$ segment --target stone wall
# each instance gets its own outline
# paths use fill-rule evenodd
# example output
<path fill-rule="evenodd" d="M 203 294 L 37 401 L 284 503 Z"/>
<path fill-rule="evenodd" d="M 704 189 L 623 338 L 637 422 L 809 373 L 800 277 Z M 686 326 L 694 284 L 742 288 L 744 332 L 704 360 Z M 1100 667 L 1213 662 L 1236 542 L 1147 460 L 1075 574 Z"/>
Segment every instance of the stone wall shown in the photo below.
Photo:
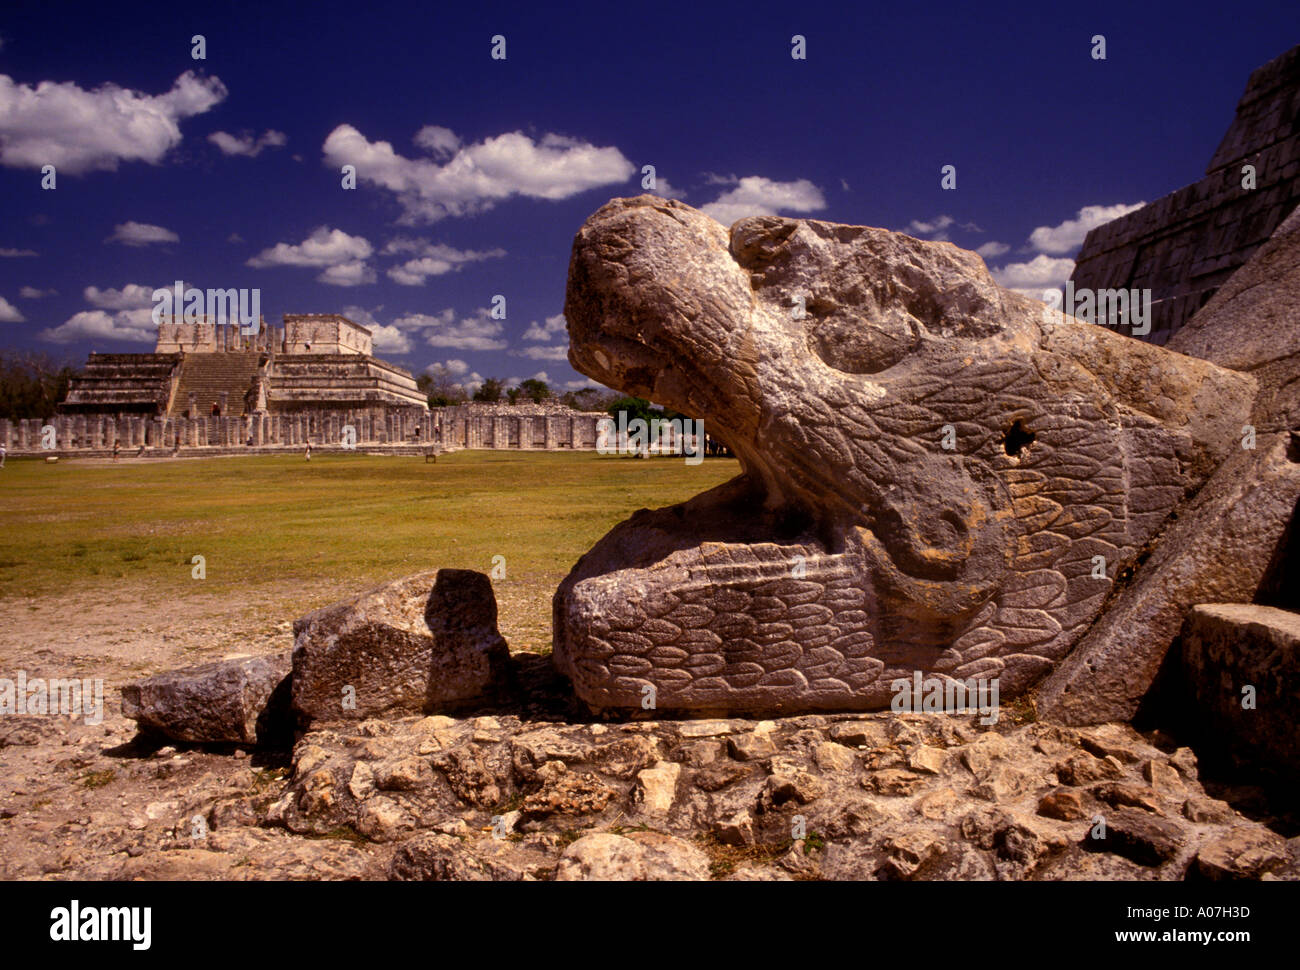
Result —
<path fill-rule="evenodd" d="M 552 411 L 548 413 L 513 413 L 511 408 L 482 408 L 468 405 L 435 410 L 441 413 L 443 441 L 448 448 L 488 449 L 509 448 L 555 450 L 563 449 L 594 450 L 596 446 L 597 423 L 608 416 L 603 413 Z"/>
<path fill-rule="evenodd" d="M 245 334 L 237 323 L 219 323 L 210 321 L 205 317 L 197 322 L 166 321 L 158 324 L 158 333 L 155 354 L 237 352 L 259 350 L 268 351 L 275 347 L 279 347 L 283 340 L 283 330 L 267 327 L 264 320 L 260 321 L 258 334 Z"/>
<path fill-rule="evenodd" d="M 418 388 L 412 375 L 403 369 L 373 357 L 359 354 L 295 353 L 274 356 L 265 377 L 265 395 L 268 409 L 275 411 L 341 409 L 384 404 L 396 406 L 425 407 L 427 398 Z"/>
<path fill-rule="evenodd" d="M 72 379 L 65 400 L 57 406 L 60 413 L 79 413 L 105 411 L 146 414 L 165 412 L 170 404 L 179 374 L 180 354 L 106 354 L 90 353 L 85 371 Z"/>
<path fill-rule="evenodd" d="M 284 314 L 284 352 L 288 354 L 357 354 L 369 356 L 373 353 L 372 338 L 369 330 L 340 315 L 334 314 Z"/>
<path fill-rule="evenodd" d="M 1151 331 L 1141 339 L 1163 345 L 1266 240 L 1287 215 L 1300 203 L 1300 49 L 1299 45 L 1253 72 L 1236 110 L 1236 117 L 1210 162 L 1205 177 L 1126 216 L 1092 230 L 1083 243 L 1072 278 L 1075 289 L 1148 288 L 1152 291 Z M 1255 188 L 1243 187 L 1245 165 L 1254 167 Z"/>

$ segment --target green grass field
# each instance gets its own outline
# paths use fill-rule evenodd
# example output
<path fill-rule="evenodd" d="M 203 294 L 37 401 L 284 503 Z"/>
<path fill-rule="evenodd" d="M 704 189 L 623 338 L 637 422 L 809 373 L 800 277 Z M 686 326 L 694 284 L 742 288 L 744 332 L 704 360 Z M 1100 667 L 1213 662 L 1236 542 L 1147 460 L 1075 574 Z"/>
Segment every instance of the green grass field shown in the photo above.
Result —
<path fill-rule="evenodd" d="M 638 460 L 585 453 L 515 453 L 466 450 L 426 464 L 422 458 L 317 453 L 309 464 L 300 457 L 248 457 L 111 463 L 10 460 L 0 475 L 0 598 L 56 596 L 71 590 L 110 586 L 128 597 L 136 590 L 229 598 L 234 610 L 242 594 L 265 587 L 303 591 L 288 595 L 288 605 L 305 608 L 321 605 L 316 589 L 357 588 L 425 569 L 451 566 L 491 572 L 495 556 L 505 556 L 506 579 L 496 583 L 504 624 L 549 643 L 549 595 L 578 557 L 612 526 L 637 509 L 680 502 L 737 474 L 738 463 L 717 458 L 691 468 L 681 459 Z M 196 554 L 205 558 L 206 579 L 197 583 L 191 575 Z"/>

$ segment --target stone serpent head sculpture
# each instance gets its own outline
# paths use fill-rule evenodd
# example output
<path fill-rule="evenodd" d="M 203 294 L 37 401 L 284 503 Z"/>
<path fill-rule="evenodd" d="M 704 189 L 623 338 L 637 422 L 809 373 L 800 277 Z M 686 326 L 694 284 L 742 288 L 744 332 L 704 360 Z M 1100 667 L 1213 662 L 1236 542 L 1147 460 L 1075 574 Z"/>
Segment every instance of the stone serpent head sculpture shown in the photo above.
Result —
<path fill-rule="evenodd" d="M 896 679 L 998 679 L 1004 700 L 1026 689 L 1062 659 L 1103 608 L 1116 580 L 1131 571 L 1175 504 L 1202 483 L 1233 447 L 1254 393 L 1247 377 L 1045 310 L 1044 305 L 996 285 L 977 254 L 879 229 L 764 216 L 726 227 L 683 203 L 644 196 L 608 202 L 585 223 L 574 241 L 565 307 L 573 367 L 599 381 L 704 420 L 705 431 L 729 444 L 744 468 L 741 476 L 676 507 L 635 513 L 581 558 L 554 596 L 554 658 L 582 700 L 595 707 L 722 712 L 866 710 L 889 706 Z"/>

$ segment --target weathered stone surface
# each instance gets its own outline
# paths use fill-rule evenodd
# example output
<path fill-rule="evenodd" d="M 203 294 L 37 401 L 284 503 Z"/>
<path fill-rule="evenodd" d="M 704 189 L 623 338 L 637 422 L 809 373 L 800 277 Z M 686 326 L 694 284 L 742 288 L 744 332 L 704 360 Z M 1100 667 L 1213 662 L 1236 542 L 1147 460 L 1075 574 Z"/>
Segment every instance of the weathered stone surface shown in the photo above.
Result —
<path fill-rule="evenodd" d="M 1198 603 L 1276 601 L 1277 606 L 1294 599 L 1295 577 L 1278 565 L 1279 548 L 1300 506 L 1300 452 L 1290 431 L 1300 429 L 1300 211 L 1295 212 L 1171 342 L 1169 347 L 1247 372 L 1259 389 L 1248 419 L 1237 429 L 1238 443 L 1233 453 L 1168 528 L 1148 561 L 1041 689 L 1037 702 L 1040 715 L 1074 724 L 1129 720 L 1145 695 L 1192 606 Z"/>
<path fill-rule="evenodd" d="M 888 733 L 897 716 L 883 714 L 844 720 L 837 714 L 775 719 L 767 732 L 776 752 L 765 765 L 732 761 L 722 750 L 702 769 L 689 766 L 677 721 L 653 721 L 624 725 L 540 722 L 499 715 L 488 742 L 483 719 L 414 716 L 334 725 L 309 731 L 295 748 L 292 777 L 251 804 L 222 804 L 220 817 L 245 830 L 276 830 L 364 841 L 372 878 L 435 879 L 727 878 L 918 879 L 1183 879 L 1203 848 L 1206 862 L 1246 878 L 1298 878 L 1300 867 L 1288 861 L 1273 865 L 1276 835 L 1208 798 L 1195 779 L 1185 779 L 1186 793 L 1155 789 L 1143 781 L 1146 764 L 1168 762 L 1142 735 L 1122 724 L 1097 731 L 1108 746 L 1132 751 L 1133 761 L 1094 757 L 1073 732 L 1042 723 L 990 730 L 973 717 L 908 714 L 906 740 L 896 742 L 903 765 L 924 748 L 945 751 L 930 774 L 870 765 L 866 751 L 848 769 L 815 754 L 842 723 Z M 1081 788 L 1059 786 L 1056 766 L 1077 757 L 1113 768 L 1118 777 Z M 648 740 L 645 751 L 662 753 L 635 772 L 610 750 L 632 738 Z M 158 805 L 159 818 L 187 820 L 195 811 L 209 812 L 207 803 Z M 1106 818 L 1109 842 L 1089 845 L 1096 815 Z M 667 812 L 645 815 L 657 789 Z M 995 783 L 1000 772 L 1019 776 L 1015 786 Z M 414 757 L 421 745 L 437 746 L 436 754 Z M 668 776 L 675 776 L 671 803 L 667 799 Z"/>
<path fill-rule="evenodd" d="M 625 836 L 601 833 L 586 836 L 569 846 L 560 858 L 555 877 L 557 881 L 666 881 L 707 879 L 709 874 L 707 857 L 698 849 L 678 839 L 655 832 L 633 832 Z"/>
<path fill-rule="evenodd" d="M 1243 604 L 1202 604 L 1190 611 L 1181 637 L 1183 676 L 1191 691 L 1203 730 L 1238 760 L 1273 774 L 1300 777 L 1300 710 L 1296 709 L 1300 692 L 1300 615 L 1271 607 Z"/>
<path fill-rule="evenodd" d="M 676 785 L 681 772 L 681 765 L 671 762 L 661 762 L 652 768 L 644 769 L 638 773 L 638 784 L 634 798 L 642 814 L 649 816 L 664 816 L 671 810 L 676 794 Z"/>
<path fill-rule="evenodd" d="M 1039 715 L 1075 725 L 1132 719 L 1178 633 L 1189 608 L 1200 602 L 1251 601 L 1265 574 L 1276 546 L 1293 514 L 1300 494 L 1300 465 L 1288 459 L 1288 443 L 1282 434 L 1260 435 L 1256 450 L 1241 450 L 1227 461 L 1166 532 L 1142 569 L 1088 632 L 1073 653 L 1042 685 L 1037 700 Z"/>
<path fill-rule="evenodd" d="M 1094 837 L 1091 829 L 1083 842 L 1089 850 L 1113 852 L 1145 866 L 1158 866 L 1172 859 L 1182 845 L 1184 838 L 1183 831 L 1174 822 L 1157 818 L 1148 813 L 1128 808 L 1120 808 L 1104 815 L 1105 831 L 1101 837 Z"/>
<path fill-rule="evenodd" d="M 1184 804 L 1182 811 L 1185 818 L 1197 823 L 1205 823 L 1224 824 L 1231 821 L 1234 813 L 1230 805 L 1220 800 L 1202 797 L 1194 797 L 1188 799 Z"/>
<path fill-rule="evenodd" d="M 1156 814 L 1163 814 L 1157 792 L 1150 788 L 1136 785 L 1119 783 L 1106 783 L 1095 786 L 1092 791 L 1098 800 L 1113 807 L 1128 807 L 1137 808 Z"/>
<path fill-rule="evenodd" d="M 740 846 L 751 845 L 755 842 L 753 822 L 750 812 L 741 810 L 728 818 L 714 822 L 713 832 L 718 841 L 725 845 Z"/>
<path fill-rule="evenodd" d="M 1170 349 L 1241 371 L 1254 371 L 1273 361 L 1300 354 L 1300 330 L 1294 322 L 1300 314 L 1300 208 L 1297 208 L 1276 228 L 1257 254 L 1230 277 L 1210 301 L 1169 343 Z"/>
<path fill-rule="evenodd" d="M 288 702 L 290 659 L 288 653 L 270 656 L 239 658 L 162 673 L 122 688 L 122 714 L 143 728 L 179 741 L 202 743 L 266 744 L 285 740 L 286 728 L 290 728 Z"/>
<path fill-rule="evenodd" d="M 606 384 L 696 416 L 740 457 L 743 476 L 678 507 L 636 513 L 582 558 L 555 595 L 555 663 L 592 706 L 637 708 L 652 685 L 658 709 L 761 711 L 872 709 L 890 704 L 896 678 L 998 678 L 1003 701 L 1026 689 L 1063 659 L 1096 618 L 1117 576 L 1133 565 L 1179 501 L 1231 454 L 1256 392 L 1249 377 L 1044 312 L 1042 305 L 996 286 L 975 254 L 881 230 L 773 217 L 742 220 L 729 230 L 682 203 L 647 196 L 611 201 L 590 219 L 575 239 L 566 305 L 574 367 Z"/>
<path fill-rule="evenodd" d="M 1257 879 L 1264 874 L 1284 864 L 1288 858 L 1285 841 L 1282 837 L 1265 829 L 1244 829 L 1226 833 L 1201 847 L 1196 856 L 1196 867 L 1201 874 L 1212 879 Z"/>
<path fill-rule="evenodd" d="M 1038 814 L 1051 818 L 1063 821 L 1075 821 L 1086 817 L 1079 794 L 1068 789 L 1057 789 L 1043 796 L 1038 805 Z"/>
<path fill-rule="evenodd" d="M 491 694 L 502 685 L 510 656 L 497 627 L 497 609 L 489 578 L 474 571 L 445 569 L 423 573 L 374 588 L 354 598 L 308 614 L 295 622 L 293 705 L 302 721 L 360 720 L 382 714 L 434 712 L 460 707 Z"/>

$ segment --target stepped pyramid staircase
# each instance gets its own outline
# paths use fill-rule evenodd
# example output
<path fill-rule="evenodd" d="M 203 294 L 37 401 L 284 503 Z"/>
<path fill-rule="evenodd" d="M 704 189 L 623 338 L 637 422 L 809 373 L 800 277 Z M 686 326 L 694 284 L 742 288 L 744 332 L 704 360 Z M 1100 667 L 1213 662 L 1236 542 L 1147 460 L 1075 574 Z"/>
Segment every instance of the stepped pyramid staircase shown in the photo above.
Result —
<path fill-rule="evenodd" d="M 187 414 L 190 393 L 194 392 L 198 417 L 211 416 L 213 403 L 220 403 L 221 392 L 227 392 L 227 406 L 222 416 L 242 417 L 245 412 L 245 396 L 255 376 L 262 356 L 259 351 L 247 352 L 188 353 L 183 356 L 178 386 L 168 413 L 170 417 L 181 417 Z"/>

